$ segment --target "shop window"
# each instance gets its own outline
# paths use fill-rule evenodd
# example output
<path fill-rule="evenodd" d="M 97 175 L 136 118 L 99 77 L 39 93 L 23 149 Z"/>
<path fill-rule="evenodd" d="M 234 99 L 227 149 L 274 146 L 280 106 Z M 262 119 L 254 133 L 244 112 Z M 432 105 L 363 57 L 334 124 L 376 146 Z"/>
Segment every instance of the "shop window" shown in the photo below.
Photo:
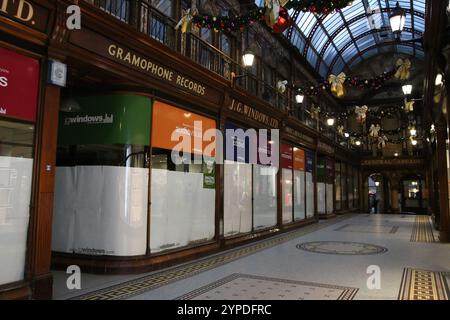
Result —
<path fill-rule="evenodd" d="M 277 223 L 277 168 L 259 165 L 254 165 L 253 169 L 254 207 L 254 230 L 266 229 L 275 226 Z"/>
<path fill-rule="evenodd" d="M 315 163 L 315 156 L 313 152 L 307 150 L 306 155 L 306 210 L 307 218 L 313 218 L 315 214 L 314 187 L 315 189 L 314 180 L 314 175 L 313 175 Z"/>
<path fill-rule="evenodd" d="M 35 145 L 35 124 L 37 117 L 38 94 L 40 70 L 39 61 L 0 47 L 0 144 L 0 287 L 5 284 L 12 283 L 23 280 L 25 275 L 27 244 L 31 206 Z"/>
<path fill-rule="evenodd" d="M 128 256 L 138 256 L 146 253 L 149 174 L 148 162 L 151 113 L 151 100 L 143 96 L 121 95 L 81 97 L 76 98 L 82 109 L 78 112 L 61 112 L 58 143 L 52 246 L 54 251 L 92 255 Z"/>
<path fill-rule="evenodd" d="M 30 204 L 33 168 L 34 140 L 35 129 L 34 125 L 4 120 L 0 120 L 0 258 L 1 264 L 0 281 L 0 285 L 21 280 L 24 276 L 25 256 L 26 251 L 27 235 L 30 212 Z"/>
<path fill-rule="evenodd" d="M 305 151 L 298 148 L 293 148 L 294 156 L 294 221 L 306 220 L 306 189 L 305 158 Z"/>
<path fill-rule="evenodd" d="M 336 164 L 335 173 L 335 202 L 336 210 L 341 210 L 342 208 L 342 200 L 341 195 L 342 191 L 341 184 L 341 163 L 337 162 Z"/>
<path fill-rule="evenodd" d="M 203 149 L 184 150 L 181 158 L 174 162 L 172 156 L 173 150 L 177 150 L 178 141 L 172 141 L 172 134 L 176 131 L 185 139 L 189 139 L 195 148 L 195 139 L 199 137 L 193 130 L 196 122 L 202 121 L 202 130 L 216 129 L 216 125 L 214 120 L 175 107 L 161 102 L 155 102 L 153 109 L 152 146 L 151 203 L 150 236 L 150 253 L 156 253 L 200 244 L 213 240 L 215 235 L 215 164 L 214 155 L 208 155 L 204 153 L 207 143 L 203 143 Z"/>

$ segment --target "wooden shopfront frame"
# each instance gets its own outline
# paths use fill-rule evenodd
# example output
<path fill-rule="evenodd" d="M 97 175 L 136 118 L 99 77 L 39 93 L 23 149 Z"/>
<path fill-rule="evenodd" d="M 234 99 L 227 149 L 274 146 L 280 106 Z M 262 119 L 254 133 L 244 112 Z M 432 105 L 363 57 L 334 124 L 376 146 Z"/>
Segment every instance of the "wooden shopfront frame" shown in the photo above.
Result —
<path fill-rule="evenodd" d="M 60 91 L 58 87 L 47 84 L 47 66 L 49 58 L 58 58 L 51 53 L 47 54 L 46 47 L 54 26 L 55 11 L 52 1 L 23 1 L 21 8 L 19 1 L 3 3 L 2 10 L 0 10 L 0 34 L 3 38 L 0 42 L 0 47 L 39 61 L 39 82 L 37 106 L 37 117 L 34 123 L 35 127 L 32 188 L 30 204 L 30 217 L 28 230 L 24 280 L 14 283 L 5 284 L 0 286 L 0 299 L 26 299 L 32 297 L 36 299 L 51 297 L 52 285 L 52 276 L 50 272 L 51 242 L 51 233 L 49 229 L 52 219 L 54 172 L 56 157 L 56 141 Z"/>

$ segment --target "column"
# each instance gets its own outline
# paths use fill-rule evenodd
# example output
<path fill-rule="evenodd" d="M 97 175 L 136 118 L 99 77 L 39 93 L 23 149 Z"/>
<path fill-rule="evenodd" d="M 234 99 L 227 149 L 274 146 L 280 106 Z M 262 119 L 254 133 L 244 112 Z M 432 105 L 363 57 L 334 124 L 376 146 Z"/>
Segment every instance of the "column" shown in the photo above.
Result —
<path fill-rule="evenodd" d="M 51 242 L 54 187 L 57 142 L 58 122 L 60 99 L 60 90 L 58 86 L 46 85 L 45 90 L 45 101 L 43 105 L 43 109 L 40 113 L 40 132 L 37 133 L 40 137 L 38 145 L 39 150 L 37 180 L 37 189 L 36 196 L 37 202 L 31 223 L 31 231 L 29 251 L 30 251 L 30 259 L 29 276 L 31 283 L 33 294 L 33 299 L 50 299 L 52 296 L 52 275 L 50 271 L 51 263 Z"/>
<path fill-rule="evenodd" d="M 444 122 L 436 124 L 437 144 L 437 155 L 438 173 L 439 195 L 440 217 L 440 242 L 450 242 L 450 221 L 449 202 L 448 185 L 447 162 L 447 142 L 446 144 L 447 136 L 447 128 Z"/>

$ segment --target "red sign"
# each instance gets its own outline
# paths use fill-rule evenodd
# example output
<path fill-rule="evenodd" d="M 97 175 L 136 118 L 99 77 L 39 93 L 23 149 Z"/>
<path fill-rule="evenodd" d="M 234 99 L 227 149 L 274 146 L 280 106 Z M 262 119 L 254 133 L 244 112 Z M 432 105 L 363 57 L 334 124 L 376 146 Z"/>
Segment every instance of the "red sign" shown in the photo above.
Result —
<path fill-rule="evenodd" d="M 291 146 L 284 144 L 282 144 L 280 149 L 281 153 L 281 167 L 284 169 L 293 169 L 293 149 Z"/>
<path fill-rule="evenodd" d="M 27 57 L 5 49 L 0 48 L 0 116 L 2 116 L 29 121 L 36 121 L 37 102 L 38 96 L 39 72 L 39 64 L 38 60 Z"/>

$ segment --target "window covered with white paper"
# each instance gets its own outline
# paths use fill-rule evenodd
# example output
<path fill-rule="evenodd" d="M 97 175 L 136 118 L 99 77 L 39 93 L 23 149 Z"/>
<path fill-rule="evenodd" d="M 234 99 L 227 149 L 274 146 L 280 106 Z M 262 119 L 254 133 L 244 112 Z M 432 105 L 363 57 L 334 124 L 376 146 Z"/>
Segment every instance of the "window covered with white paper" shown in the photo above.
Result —
<path fill-rule="evenodd" d="M 273 227 L 277 224 L 277 174 L 278 168 L 259 165 L 254 165 L 254 179 L 253 183 L 254 201 L 254 229 L 257 230 Z"/>
<path fill-rule="evenodd" d="M 225 237 L 244 233 L 248 233 L 252 231 L 252 165 L 250 164 L 235 162 L 226 160 L 224 167 L 224 233 Z"/>
<path fill-rule="evenodd" d="M 24 279 L 24 274 L 27 243 L 27 235 L 30 213 L 30 205 L 33 169 L 33 149 L 34 129 L 33 125 L 1 120 L 0 123 L 0 266 L 0 285 L 13 282 L 19 281 Z"/>
<path fill-rule="evenodd" d="M 287 224 L 293 222 L 293 193 L 292 195 L 293 189 L 293 169 L 282 169 L 282 197 L 283 195 L 282 204 L 283 224 Z"/>
<path fill-rule="evenodd" d="M 294 173 L 294 217 L 296 221 L 304 220 L 306 217 L 306 207 L 305 202 L 306 198 L 305 193 L 305 171 L 299 171 L 295 170 Z"/>

